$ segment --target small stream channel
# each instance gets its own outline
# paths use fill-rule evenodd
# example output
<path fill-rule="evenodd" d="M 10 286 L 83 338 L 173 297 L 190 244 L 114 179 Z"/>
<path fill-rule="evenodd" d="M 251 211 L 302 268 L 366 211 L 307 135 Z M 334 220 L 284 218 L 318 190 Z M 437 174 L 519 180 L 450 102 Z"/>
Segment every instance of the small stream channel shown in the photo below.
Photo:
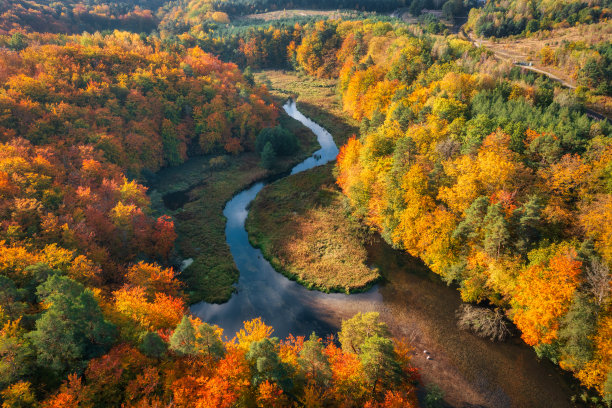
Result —
<path fill-rule="evenodd" d="M 456 290 L 445 285 L 416 260 L 392 249 L 383 242 L 378 242 L 369 247 L 370 263 L 379 267 L 384 275 L 384 282 L 363 293 L 348 295 L 335 293 L 329 294 L 309 290 L 275 271 L 259 250 L 250 244 L 245 226 L 249 205 L 267 183 L 260 182 L 234 196 L 226 205 L 223 213 L 227 219 L 226 239 L 240 273 L 238 290 L 226 304 L 197 303 L 191 307 L 191 312 L 203 320 L 221 327 L 229 338 L 242 327 L 244 321 L 259 317 L 267 324 L 274 327 L 274 335 L 283 339 L 288 334 L 308 336 L 314 330 L 320 337 L 337 332 L 341 321 L 359 312 L 378 311 L 395 336 L 408 338 L 415 347 L 414 364 L 419 367 L 425 381 L 439 384 L 446 393 L 446 400 L 451 406 L 464 407 L 484 406 L 491 407 L 568 407 L 569 388 L 565 377 L 550 363 L 539 361 L 533 351 L 517 340 L 501 344 L 495 344 L 457 329 L 454 314 L 461 302 Z M 293 168 L 291 175 L 335 160 L 338 151 L 331 134 L 299 112 L 294 102 L 289 102 L 283 107 L 289 115 L 311 129 L 316 135 L 321 147 L 314 155 Z M 428 350 L 433 358 L 427 361 L 423 349 Z"/>

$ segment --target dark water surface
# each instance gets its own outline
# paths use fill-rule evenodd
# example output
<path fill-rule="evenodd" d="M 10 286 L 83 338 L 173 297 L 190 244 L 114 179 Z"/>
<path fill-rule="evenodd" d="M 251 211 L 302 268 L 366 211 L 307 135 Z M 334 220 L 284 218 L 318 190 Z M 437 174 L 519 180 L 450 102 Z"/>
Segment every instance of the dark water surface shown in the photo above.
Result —
<path fill-rule="evenodd" d="M 245 227 L 249 206 L 266 183 L 261 182 L 238 194 L 228 202 L 224 210 L 227 220 L 226 239 L 240 273 L 237 293 L 226 303 L 218 305 L 203 302 L 191 306 L 191 312 L 203 320 L 221 326 L 229 338 L 242 327 L 244 321 L 259 317 L 274 328 L 274 335 L 283 338 L 290 333 L 296 335 L 308 335 L 314 330 L 320 337 L 337 332 L 341 321 L 359 312 L 378 311 L 390 327 L 394 335 L 407 337 L 417 350 L 413 362 L 420 368 L 425 381 L 439 383 L 447 394 L 446 400 L 454 406 L 464 406 L 464 402 L 489 407 L 567 407 L 569 390 L 565 380 L 551 364 L 538 361 L 534 352 L 519 341 L 500 344 L 492 343 L 457 329 L 454 314 L 461 302 L 456 290 L 445 285 L 415 260 L 392 249 L 382 242 L 375 243 L 369 250 L 371 263 L 379 267 L 386 280 L 367 292 L 353 295 L 323 293 L 309 290 L 276 272 L 258 249 L 250 245 Z M 289 115 L 311 129 L 316 135 L 321 147 L 313 156 L 293 168 L 291 175 L 335 160 L 338 150 L 330 134 L 298 111 L 294 102 L 288 103 L 283 107 Z M 424 358 L 422 349 L 426 349 L 432 354 L 432 361 Z"/>

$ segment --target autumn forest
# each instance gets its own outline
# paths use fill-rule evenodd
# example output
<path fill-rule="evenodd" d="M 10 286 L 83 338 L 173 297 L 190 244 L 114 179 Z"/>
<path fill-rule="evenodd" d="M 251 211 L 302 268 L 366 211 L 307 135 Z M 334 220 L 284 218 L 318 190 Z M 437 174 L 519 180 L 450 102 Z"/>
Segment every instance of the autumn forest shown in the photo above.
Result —
<path fill-rule="evenodd" d="M 553 392 L 566 407 L 611 407 L 612 395 L 612 13 L 610 0 L 377 0 L 153 0 L 0 0 L 0 402 L 3 408 L 50 407 L 219 407 L 392 407 L 543 406 L 544 394 L 496 379 L 477 380 L 484 370 L 463 367 L 466 350 L 447 350 L 435 331 L 491 351 L 483 366 L 494 365 L 503 349 L 522 354 L 558 382 Z M 283 326 L 274 328 L 249 300 L 241 309 L 256 308 L 250 319 L 219 312 L 258 290 L 243 277 L 262 268 L 261 261 L 282 281 L 278 290 L 294 291 L 264 299 L 278 309 Z M 404 318 L 410 292 L 436 305 L 423 288 L 432 283 L 454 294 L 450 324 Z M 239 225 L 256 257 L 245 261 L 233 246 L 226 202 L 260 182 Z M 304 307 L 319 317 L 295 313 L 279 301 L 303 292 L 320 291 L 320 304 Z M 374 255 L 382 247 L 404 260 L 393 269 Z M 427 272 L 427 284 L 405 288 L 397 276 L 420 276 Z M 327 167 L 323 134 L 327 129 L 333 155 Z M 496 368 L 503 371 L 521 371 L 519 365 Z M 352 306 L 341 312 L 333 301 Z M 391 302 L 390 291 L 406 299 Z M 461 391 L 459 379 L 472 385 Z"/>

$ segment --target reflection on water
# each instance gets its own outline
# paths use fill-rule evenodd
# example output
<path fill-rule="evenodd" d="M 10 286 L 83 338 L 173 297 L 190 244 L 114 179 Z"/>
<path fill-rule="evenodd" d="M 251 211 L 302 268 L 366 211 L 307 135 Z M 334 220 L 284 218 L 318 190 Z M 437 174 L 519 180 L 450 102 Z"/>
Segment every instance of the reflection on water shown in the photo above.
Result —
<path fill-rule="evenodd" d="M 309 290 L 276 272 L 263 257 L 261 251 L 250 245 L 245 227 L 249 206 L 266 183 L 258 183 L 228 201 L 223 212 L 227 219 L 226 239 L 240 273 L 238 292 L 226 303 L 218 305 L 201 302 L 191 307 L 191 312 L 205 321 L 219 325 L 230 339 L 241 327 L 244 321 L 259 317 L 275 329 L 274 335 L 282 338 L 291 333 L 295 335 L 308 335 L 314 330 L 320 337 L 338 331 L 340 322 L 358 312 L 378 311 L 396 336 L 407 336 L 417 348 L 428 348 L 435 356 L 434 361 L 427 361 L 417 352 L 413 361 L 421 369 L 425 379 L 441 384 L 447 393 L 448 400 L 458 406 L 464 401 L 494 407 L 566 407 L 568 391 L 563 380 L 551 364 L 538 362 L 533 351 L 522 344 L 494 344 L 456 329 L 454 313 L 460 302 L 457 291 L 444 285 L 437 279 L 431 279 L 415 261 L 380 242 L 369 250 L 372 263 L 379 267 L 387 281 L 362 294 L 326 294 Z M 293 168 L 291 175 L 335 160 L 338 150 L 330 133 L 300 113 L 292 101 L 283 107 L 289 115 L 311 129 L 316 135 L 321 147 L 313 156 Z"/>

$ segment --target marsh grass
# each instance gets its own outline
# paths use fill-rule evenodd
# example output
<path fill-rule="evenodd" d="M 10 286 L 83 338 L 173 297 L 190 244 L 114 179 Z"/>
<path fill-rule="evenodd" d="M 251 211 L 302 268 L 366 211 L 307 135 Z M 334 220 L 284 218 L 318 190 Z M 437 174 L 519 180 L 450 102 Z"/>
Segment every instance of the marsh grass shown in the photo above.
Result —
<path fill-rule="evenodd" d="M 340 97 L 337 92 L 337 80 L 316 78 L 292 71 L 274 70 L 264 70 L 253 74 L 258 82 L 267 85 L 270 92 L 278 99 L 285 100 L 290 97 L 296 100 L 300 111 L 305 115 L 323 127 L 331 133 L 337 145 L 341 146 L 354 134 L 358 134 L 359 124 L 343 111 Z"/>
<path fill-rule="evenodd" d="M 150 193 L 153 208 L 157 214 L 167 213 L 173 217 L 178 236 L 175 251 L 178 259 L 193 258 L 194 262 L 180 274 L 191 304 L 203 301 L 220 304 L 228 300 L 235 289 L 239 274 L 225 239 L 225 218 L 222 211 L 228 199 L 257 181 L 285 172 L 318 149 L 319 145 L 311 131 L 282 112 L 279 123 L 298 137 L 301 149 L 296 155 L 286 158 L 281 158 L 271 170 L 262 169 L 258 154 L 246 153 L 224 159 L 224 166 L 218 166 L 214 156 L 196 157 L 177 167 L 165 169 L 157 174 Z M 297 99 L 301 111 L 330 131 L 338 145 L 343 144 L 352 134 L 357 132 L 357 124 L 349 119 L 344 118 L 334 80 L 317 79 L 299 75 L 295 72 L 267 70 L 256 73 L 255 78 L 260 83 L 266 83 L 280 107 L 289 97 Z M 173 212 L 164 206 L 162 198 L 165 194 L 188 190 L 189 202 Z"/>
<path fill-rule="evenodd" d="M 225 218 L 222 213 L 226 203 L 237 193 L 258 181 L 286 171 L 310 155 L 319 147 L 313 134 L 299 123 L 283 113 L 280 119 L 281 125 L 298 136 L 300 148 L 298 153 L 290 157 L 279 159 L 272 170 L 261 168 L 259 155 L 252 153 L 245 153 L 223 159 L 223 165 L 219 166 L 220 159 L 211 156 L 197 157 L 191 159 L 183 165 L 163 170 L 158 174 L 150 195 L 153 207 L 157 212 L 172 215 L 178 236 L 175 249 L 179 259 L 191 258 L 195 261 L 180 274 L 191 304 L 201 301 L 212 303 L 222 303 L 230 299 L 240 275 L 225 239 Z M 189 201 L 179 209 L 172 211 L 165 207 L 162 200 L 163 195 L 177 191 L 188 191 Z"/>
<path fill-rule="evenodd" d="M 350 219 L 341 194 L 336 187 L 331 164 L 280 180 L 264 188 L 253 203 L 246 226 L 252 244 L 261 248 L 264 255 L 279 272 L 311 289 L 349 293 L 367 289 L 380 278 L 378 270 L 366 266 L 367 253 L 363 242 L 366 237 L 359 223 Z M 341 146 L 352 135 L 358 132 L 358 124 L 343 112 L 340 99 L 337 93 L 335 80 L 315 78 L 290 71 L 266 70 L 255 74 L 256 81 L 267 85 L 271 93 L 279 99 L 293 98 L 297 101 L 300 111 L 329 131 L 332 135 L 337 145 Z"/>
<path fill-rule="evenodd" d="M 282 179 L 264 188 L 253 203 L 246 223 L 246 227 L 252 244 L 261 248 L 264 255 L 278 271 L 309 288 L 318 290 L 349 293 L 366 289 L 379 279 L 379 271 L 366 266 L 367 254 L 364 244 L 367 236 L 358 222 L 349 217 L 342 194 L 335 185 L 332 173 L 333 165 L 330 164 Z"/>

